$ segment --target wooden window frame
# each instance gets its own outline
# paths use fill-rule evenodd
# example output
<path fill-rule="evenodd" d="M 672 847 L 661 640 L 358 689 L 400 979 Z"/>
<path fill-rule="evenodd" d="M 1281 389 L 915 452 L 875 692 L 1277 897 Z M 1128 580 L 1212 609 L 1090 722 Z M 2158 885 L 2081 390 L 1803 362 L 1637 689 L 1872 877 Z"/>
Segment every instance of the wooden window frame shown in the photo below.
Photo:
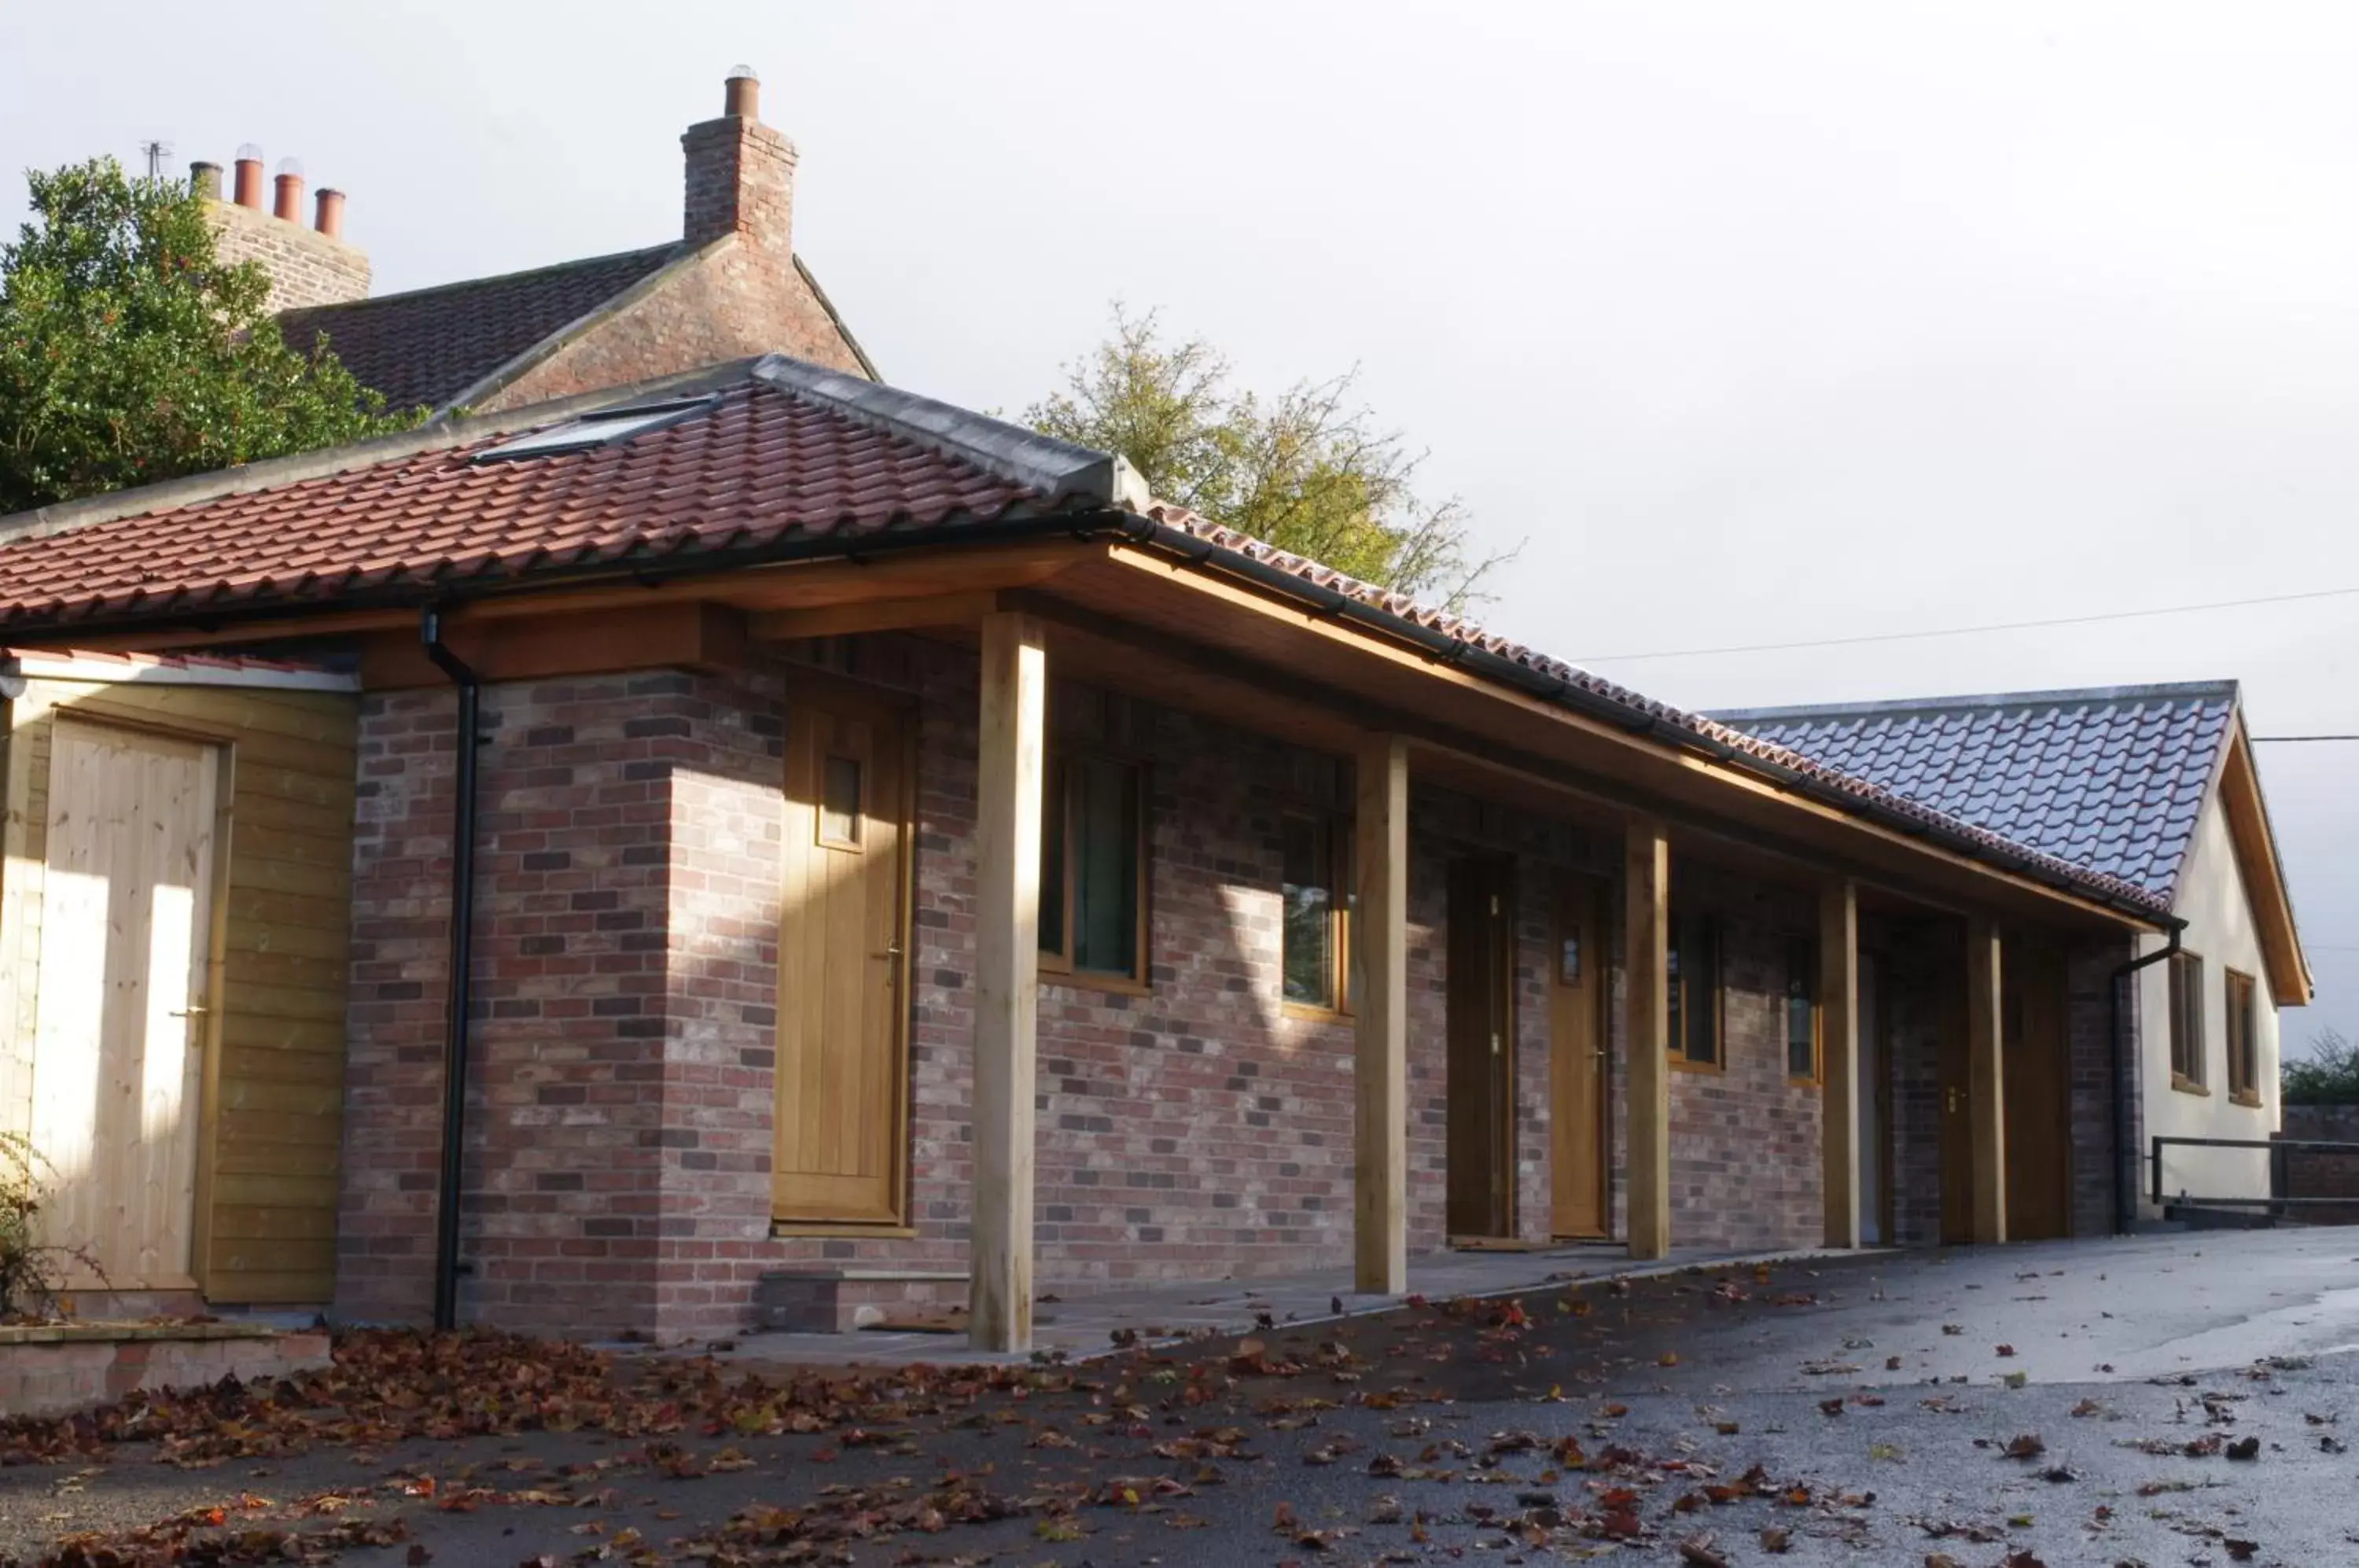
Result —
<path fill-rule="evenodd" d="M 1145 760 L 1106 748 L 1082 745 L 1051 745 L 1045 760 L 1044 798 L 1052 798 L 1061 846 L 1060 899 L 1060 947 L 1041 947 L 1037 964 L 1043 983 L 1141 996 L 1151 994 L 1149 897 L 1152 864 L 1149 827 L 1149 773 Z M 1075 964 L 1075 886 L 1079 867 L 1070 764 L 1080 759 L 1124 768 L 1133 773 L 1136 796 L 1132 850 L 1136 864 L 1133 965 L 1128 973 L 1078 968 Z"/>
<path fill-rule="evenodd" d="M 1679 1022 L 1667 1043 L 1671 1065 L 1676 1071 L 1719 1073 L 1727 1071 L 1723 977 L 1723 935 L 1722 920 L 1713 913 L 1674 909 L 1670 912 L 1669 949 L 1681 953 L 1674 976 L 1667 974 L 1667 988 L 1677 988 L 1669 998 L 1669 1010 Z M 1709 1030 L 1712 1054 L 1706 1060 L 1690 1054 L 1689 1042 L 1692 1015 L 1689 1009 L 1695 977 L 1682 949 L 1682 940 L 1690 931 L 1709 933 L 1711 954 Z"/>
<path fill-rule="evenodd" d="M 1821 996 L 1818 941 L 1813 936 L 1799 934 L 1788 937 L 1786 986 L 1779 999 L 1780 1039 L 1784 1052 L 1786 1079 L 1790 1084 L 1821 1086 L 1824 1078 L 1823 1029 L 1824 1010 Z M 1807 1073 L 1795 1073 L 1792 1004 L 1798 998 L 1794 987 L 1798 963 L 1803 988 L 1801 996 L 1810 1005 L 1810 1066 Z"/>
<path fill-rule="evenodd" d="M 2203 961 L 2201 954 L 2184 950 L 2173 955 L 2166 967 L 2170 1051 L 2169 1068 L 2171 1086 L 2176 1092 L 2209 1095 L 2207 1050 L 2204 1027 L 2205 1007 Z"/>
<path fill-rule="evenodd" d="M 1284 870 L 1280 871 L 1280 996 L 1282 1016 L 1315 1019 L 1348 1018 L 1353 1015 L 1351 995 L 1353 916 L 1356 892 L 1355 823 L 1351 816 L 1324 808 L 1291 805 L 1281 811 L 1281 819 L 1310 822 L 1327 843 L 1330 903 L 1327 913 L 1329 967 L 1327 1004 L 1305 1002 L 1285 996 Z"/>
<path fill-rule="evenodd" d="M 2247 1108 L 2259 1108 L 2263 1105 L 2256 1039 L 2257 986 L 2255 976 L 2234 969 L 2224 969 L 2226 1069 L 2228 1095 L 2232 1104 Z"/>

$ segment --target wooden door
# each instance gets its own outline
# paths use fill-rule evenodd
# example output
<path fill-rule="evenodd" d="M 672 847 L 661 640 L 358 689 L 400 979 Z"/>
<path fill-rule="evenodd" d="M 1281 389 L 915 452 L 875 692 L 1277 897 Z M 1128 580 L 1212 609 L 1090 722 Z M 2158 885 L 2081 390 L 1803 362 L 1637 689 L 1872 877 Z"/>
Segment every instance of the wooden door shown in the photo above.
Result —
<path fill-rule="evenodd" d="M 60 719 L 54 722 L 46 832 L 29 1138 L 55 1183 L 41 1215 L 43 1238 L 85 1258 L 64 1270 L 76 1287 L 123 1290 L 192 1290 L 191 1252 L 206 1027 L 214 948 L 214 856 L 221 755 L 216 747 L 179 738 Z"/>
<path fill-rule="evenodd" d="M 810 681 L 790 701 L 787 742 L 782 907 L 779 935 L 774 1217 L 784 1222 L 899 1225 L 907 1217 L 907 931 L 912 773 L 908 719 L 888 701 Z"/>
<path fill-rule="evenodd" d="M 2065 977 L 2061 954 L 2053 947 L 2010 941 L 2005 953 L 2002 983 L 2003 1094 L 2006 1123 L 2007 1235 L 2012 1241 L 2059 1238 L 2071 1234 L 2069 1082 L 2065 1033 Z"/>
<path fill-rule="evenodd" d="M 1601 1237 L 1608 1234 L 1607 1150 L 1608 1067 L 1606 1021 L 1609 987 L 1606 965 L 1610 931 L 1605 885 L 1591 877 L 1565 877 L 1557 887 L 1551 951 L 1550 1007 L 1551 1232 L 1559 1236 Z"/>
<path fill-rule="evenodd" d="M 1447 1027 L 1448 1030 L 1447 1138 L 1447 1228 L 1452 1236 L 1501 1237 L 1514 1235 L 1514 922 L 1510 863 L 1486 858 L 1458 861 L 1451 869 L 1448 908 Z"/>

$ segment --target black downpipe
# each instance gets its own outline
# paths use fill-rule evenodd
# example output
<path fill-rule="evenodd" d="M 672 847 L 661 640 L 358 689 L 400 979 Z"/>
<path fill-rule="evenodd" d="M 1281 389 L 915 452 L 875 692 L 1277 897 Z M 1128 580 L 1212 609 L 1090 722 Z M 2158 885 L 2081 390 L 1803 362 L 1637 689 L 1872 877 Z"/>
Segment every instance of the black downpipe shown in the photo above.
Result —
<path fill-rule="evenodd" d="M 2141 1151 L 2125 1148 L 2128 1082 L 2124 1000 L 2131 975 L 2180 952 L 2185 921 L 2173 919 L 2169 926 L 2166 946 L 2153 953 L 2126 962 L 2112 970 L 2109 978 L 2109 1037 L 2112 1073 L 2111 1103 L 2114 1235 L 2127 1235 L 2133 1229 L 2135 1181 L 2128 1175 Z"/>
<path fill-rule="evenodd" d="M 476 672 L 443 645 L 440 607 L 428 607 L 421 616 L 421 636 L 426 655 L 451 679 L 457 691 L 455 793 L 452 835 L 446 1035 L 443 1062 L 443 1102 L 437 1215 L 433 1322 L 438 1332 L 456 1328 L 465 1102 L 468 1071 L 475 847 L 477 829 L 480 681 Z"/>

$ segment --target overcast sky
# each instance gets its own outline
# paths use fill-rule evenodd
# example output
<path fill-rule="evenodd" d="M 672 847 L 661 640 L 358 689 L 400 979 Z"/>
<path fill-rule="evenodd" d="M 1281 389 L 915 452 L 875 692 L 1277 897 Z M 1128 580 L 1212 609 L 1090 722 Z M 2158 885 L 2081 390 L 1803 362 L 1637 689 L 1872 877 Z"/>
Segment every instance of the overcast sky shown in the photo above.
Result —
<path fill-rule="evenodd" d="M 1429 452 L 1430 487 L 1466 499 L 1487 542 L 1525 546 L 1485 616 L 1500 629 L 1690 707 L 2238 677 L 2256 734 L 2359 732 L 2354 596 L 2048 630 L 1771 653 L 1638 660 L 1606 657 L 1982 624 L 2359 586 L 2359 11 L 2343 5 L 1148 5 L 414 4 L 205 5 L 0 3 L 0 164 L 43 168 L 165 138 L 176 169 L 253 141 L 350 193 L 347 236 L 371 253 L 379 293 L 659 242 L 678 233 L 680 128 L 714 114 L 732 63 L 758 68 L 766 112 L 801 148 L 795 242 L 890 380 L 975 407 L 1020 409 L 1100 335 L 1115 298 L 1223 344 L 1252 384 L 1360 367 L 1369 402 Z M 2287 1021 L 2290 1043 L 2329 1021 L 2359 1037 L 2359 828 L 2349 804 L 2359 746 L 2277 746 L 2260 761 L 2322 999 Z"/>

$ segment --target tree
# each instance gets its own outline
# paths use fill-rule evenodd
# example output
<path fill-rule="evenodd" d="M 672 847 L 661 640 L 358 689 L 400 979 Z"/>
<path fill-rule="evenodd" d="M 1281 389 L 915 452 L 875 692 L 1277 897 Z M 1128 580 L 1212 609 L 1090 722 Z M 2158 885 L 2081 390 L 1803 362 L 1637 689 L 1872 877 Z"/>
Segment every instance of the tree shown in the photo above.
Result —
<path fill-rule="evenodd" d="M 1371 583 L 1440 601 L 1455 611 L 1481 599 L 1485 576 L 1514 553 L 1481 554 L 1465 508 L 1456 497 L 1429 504 L 1413 486 L 1421 458 L 1355 400 L 1357 369 L 1323 381 L 1302 381 L 1269 400 L 1233 387 L 1229 361 L 1201 338 L 1172 343 L 1160 335 L 1157 315 L 1132 316 L 1116 304 L 1112 335 L 1081 362 L 1066 366 L 1066 387 L 1027 409 L 1026 420 L 1044 433 L 1124 455 L 1140 471 L 1157 497 Z"/>
<path fill-rule="evenodd" d="M 2310 1058 L 2302 1061 L 2282 1060 L 2280 1066 L 2281 1092 L 2284 1103 L 2293 1105 L 2359 1105 L 2359 1049 L 2333 1026 L 2325 1026 L 2310 1037 Z"/>
<path fill-rule="evenodd" d="M 175 181 L 128 179 L 112 158 L 27 176 L 34 217 L 0 253 L 0 514 L 139 484 L 328 446 L 408 426 L 423 413 L 393 415 L 321 346 L 309 356 L 289 349 L 265 307 L 268 278 L 256 264 L 223 265 L 200 198 Z"/>

